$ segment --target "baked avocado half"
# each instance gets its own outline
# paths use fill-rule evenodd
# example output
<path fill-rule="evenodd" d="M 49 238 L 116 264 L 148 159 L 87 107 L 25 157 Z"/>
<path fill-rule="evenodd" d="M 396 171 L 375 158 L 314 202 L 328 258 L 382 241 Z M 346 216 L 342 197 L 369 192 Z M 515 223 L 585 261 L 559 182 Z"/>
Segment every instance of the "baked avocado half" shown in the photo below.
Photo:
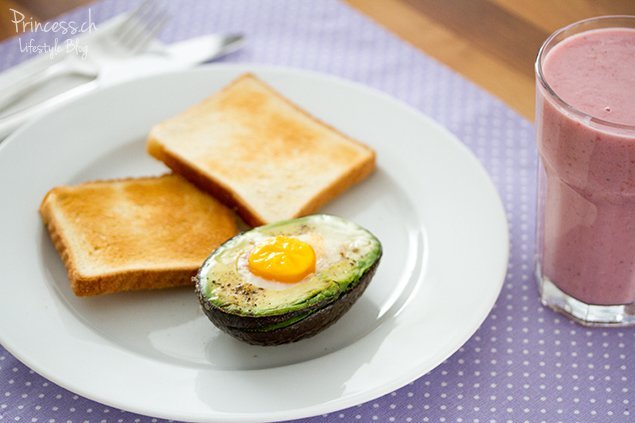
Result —
<path fill-rule="evenodd" d="M 328 215 L 313 215 L 261 226 L 233 237 L 213 252 L 202 265 L 195 279 L 198 298 L 206 315 L 218 328 L 240 340 L 257 345 L 275 345 L 292 342 L 315 335 L 339 319 L 363 293 L 375 272 L 382 254 L 382 246 L 378 239 L 367 230 L 354 223 L 339 217 Z"/>

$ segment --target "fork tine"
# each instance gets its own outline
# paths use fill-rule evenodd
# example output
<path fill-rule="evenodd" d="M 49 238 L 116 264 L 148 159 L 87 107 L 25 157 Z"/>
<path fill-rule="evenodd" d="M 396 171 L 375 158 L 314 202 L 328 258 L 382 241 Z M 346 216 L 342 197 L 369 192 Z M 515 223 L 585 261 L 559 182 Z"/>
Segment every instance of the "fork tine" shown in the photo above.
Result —
<path fill-rule="evenodd" d="M 139 21 L 139 17 L 145 14 L 149 10 L 151 10 L 151 6 L 152 0 L 145 0 L 139 4 L 133 11 L 129 13 L 125 20 L 121 22 L 117 29 L 117 33 L 114 39 L 120 40 L 124 40 L 128 33 L 133 30 L 138 25 Z"/>
<path fill-rule="evenodd" d="M 115 40 L 119 46 L 126 50 L 131 54 L 136 53 L 144 49 L 165 24 L 168 18 L 167 14 L 163 7 L 156 7 L 157 1 L 151 0 L 145 0 L 134 12 L 133 11 L 120 28 Z"/>
<path fill-rule="evenodd" d="M 149 25 L 145 27 L 143 31 L 139 31 L 135 36 L 129 39 L 126 46 L 131 53 L 137 53 L 145 49 L 152 40 L 156 34 L 158 34 L 168 20 L 167 14 L 162 14 L 161 16 L 150 21 Z"/>

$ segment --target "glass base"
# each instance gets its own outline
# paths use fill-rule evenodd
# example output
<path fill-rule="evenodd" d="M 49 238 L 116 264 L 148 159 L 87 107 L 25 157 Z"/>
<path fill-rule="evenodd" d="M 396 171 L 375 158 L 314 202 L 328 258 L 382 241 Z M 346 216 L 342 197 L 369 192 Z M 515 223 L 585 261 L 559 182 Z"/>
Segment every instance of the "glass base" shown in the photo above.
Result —
<path fill-rule="evenodd" d="M 587 304 L 570 296 L 562 291 L 550 280 L 542 275 L 539 263 L 536 268 L 536 278 L 541 298 L 542 304 L 564 315 L 585 326 L 602 327 L 612 327 L 635 326 L 635 304 L 617 305 L 599 305 Z"/>

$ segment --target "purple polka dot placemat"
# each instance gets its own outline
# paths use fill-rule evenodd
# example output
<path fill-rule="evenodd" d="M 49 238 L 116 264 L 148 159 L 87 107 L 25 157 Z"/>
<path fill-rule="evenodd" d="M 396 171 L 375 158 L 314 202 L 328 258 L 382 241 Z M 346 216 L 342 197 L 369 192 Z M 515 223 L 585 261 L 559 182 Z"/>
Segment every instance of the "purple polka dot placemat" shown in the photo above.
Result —
<path fill-rule="evenodd" d="M 629 363 L 635 356 L 635 329 L 585 329 L 541 306 L 533 278 L 536 158 L 533 126 L 505 105 L 340 2 L 304 0 L 194 0 L 168 3 L 173 17 L 160 37 L 166 41 L 175 41 L 210 32 L 241 31 L 250 37 L 246 48 L 224 60 L 229 62 L 285 65 L 333 74 L 375 87 L 407 103 L 435 119 L 459 137 L 483 163 L 497 187 L 506 208 L 511 234 L 511 256 L 505 285 L 491 314 L 472 338 L 450 358 L 428 374 L 386 396 L 345 410 L 301 420 L 305 422 L 567 422 L 632 422 L 631 402 L 635 400 L 635 366 Z M 162 420 L 133 414 L 85 399 L 59 387 L 36 374 L 0 347 L 0 420 L 7 422 L 149 422 Z M 133 7 L 128 0 L 107 0 L 90 5 L 91 18 L 98 24 Z M 16 38 L 0 44 L 0 69 L 7 69 L 30 57 L 20 50 Z M 71 12 L 67 19 L 86 20 L 88 7 Z M 57 34 L 36 33 L 36 40 L 49 40 Z"/>

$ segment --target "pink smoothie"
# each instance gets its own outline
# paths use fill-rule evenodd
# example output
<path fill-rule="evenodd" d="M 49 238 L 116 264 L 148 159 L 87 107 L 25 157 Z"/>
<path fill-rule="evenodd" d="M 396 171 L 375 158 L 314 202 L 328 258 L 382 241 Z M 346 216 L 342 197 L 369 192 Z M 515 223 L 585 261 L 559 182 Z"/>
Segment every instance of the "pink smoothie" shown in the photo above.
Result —
<path fill-rule="evenodd" d="M 544 171 L 541 177 L 541 193 L 542 213 L 540 220 L 539 258 L 543 274 L 567 294 L 589 304 L 609 305 L 635 303 L 635 29 L 612 28 L 593 30 L 575 35 L 557 44 L 543 59 L 542 68 L 545 81 L 562 100 L 583 113 L 618 125 L 599 123 L 567 111 L 538 83 L 538 146 Z"/>

